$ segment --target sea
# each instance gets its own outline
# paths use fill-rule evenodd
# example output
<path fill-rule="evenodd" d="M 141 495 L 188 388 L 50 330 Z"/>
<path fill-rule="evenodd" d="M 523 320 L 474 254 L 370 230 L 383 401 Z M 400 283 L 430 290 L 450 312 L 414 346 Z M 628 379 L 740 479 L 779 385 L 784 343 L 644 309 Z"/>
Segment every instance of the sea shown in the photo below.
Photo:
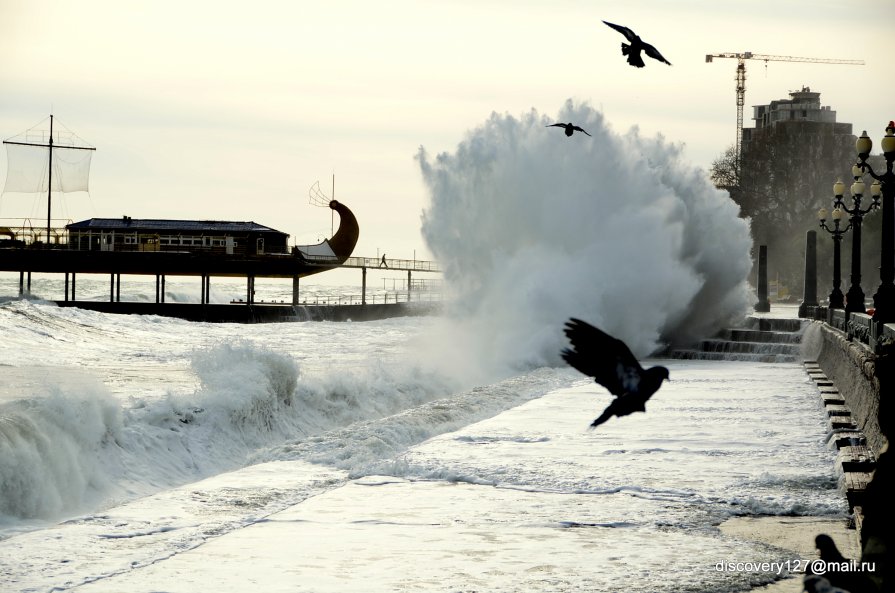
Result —
<path fill-rule="evenodd" d="M 767 566 L 797 560 L 790 551 L 722 533 L 718 526 L 732 517 L 847 517 L 848 509 L 838 485 L 819 393 L 801 365 L 722 361 L 648 360 L 669 366 L 671 378 L 648 404 L 648 411 L 587 429 L 611 397 L 604 389 L 561 363 L 504 366 L 490 375 L 454 372 L 458 345 L 450 341 L 450 315 L 359 322 L 292 322 L 261 324 L 205 324 L 155 316 L 112 315 L 53 305 L 64 291 L 58 277 L 34 278 L 31 298 L 0 301 L 0 592 L 9 593 L 64 591 L 528 591 L 743 592 L 787 575 Z M 109 278 L 78 278 L 79 299 L 108 299 Z M 168 300 L 199 302 L 199 283 L 168 282 Z M 292 286 L 258 283 L 258 300 L 289 300 Z M 154 283 L 123 282 L 123 299 L 150 299 Z M 243 285 L 215 283 L 211 298 L 223 302 L 242 297 Z M 356 287 L 303 286 L 315 298 L 340 298 Z M 0 276 L 0 295 L 16 296 L 19 275 Z M 721 569 L 728 562 L 740 562 L 741 570 Z"/>
<path fill-rule="evenodd" d="M 655 353 L 709 336 L 752 311 L 753 240 L 738 205 L 686 158 L 686 146 L 660 135 L 648 137 L 636 126 L 618 132 L 601 109 L 571 97 L 555 110 L 509 114 L 498 108 L 465 134 L 453 151 L 420 147 L 414 156 L 426 198 L 419 232 L 444 281 L 440 314 L 370 321 L 207 324 L 155 316 L 113 315 L 54 305 L 66 292 L 60 275 L 32 274 L 20 299 L 20 275 L 0 271 L 0 593 L 77 591 L 83 593 L 593 592 L 745 592 L 799 572 L 807 558 L 724 527 L 745 519 L 822 518 L 844 523 L 849 511 L 837 481 L 820 394 L 801 364 L 659 359 Z M 563 323 L 578 317 L 623 340 L 641 360 L 669 367 L 670 379 L 647 404 L 648 411 L 588 428 L 613 397 L 562 361 Z M 344 287 L 310 277 L 300 283 L 299 306 L 358 303 L 360 280 Z M 77 300 L 107 300 L 119 291 L 108 276 L 77 275 Z M 121 276 L 120 300 L 154 303 L 156 286 L 150 277 Z M 167 278 L 165 302 L 201 302 L 199 278 Z M 246 298 L 245 279 L 211 279 L 210 302 L 227 304 Z M 291 303 L 291 281 L 257 280 L 255 301 Z M 403 301 L 402 279 L 368 287 L 367 302 Z M 589 131 L 566 138 L 550 125 L 569 121 Z M 400 231 L 383 225 L 377 235 Z M 415 198 L 394 207 L 414 208 Z"/>

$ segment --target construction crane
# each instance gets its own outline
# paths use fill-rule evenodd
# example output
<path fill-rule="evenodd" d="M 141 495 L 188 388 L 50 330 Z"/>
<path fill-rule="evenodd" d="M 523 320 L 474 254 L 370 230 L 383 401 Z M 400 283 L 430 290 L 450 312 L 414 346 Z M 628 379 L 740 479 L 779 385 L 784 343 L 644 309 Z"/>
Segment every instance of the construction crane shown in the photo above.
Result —
<path fill-rule="evenodd" d="M 743 122 L 743 109 L 745 101 L 745 83 L 746 75 L 745 60 L 763 60 L 766 64 L 770 61 L 778 61 L 812 63 L 855 65 L 864 65 L 864 60 L 854 60 L 811 58 L 775 55 L 755 54 L 751 52 L 743 52 L 741 53 L 722 53 L 706 55 L 706 63 L 711 63 L 714 58 L 728 58 L 737 59 L 738 63 L 736 73 L 736 101 L 737 109 L 736 152 L 735 169 L 738 177 L 742 148 Z"/>

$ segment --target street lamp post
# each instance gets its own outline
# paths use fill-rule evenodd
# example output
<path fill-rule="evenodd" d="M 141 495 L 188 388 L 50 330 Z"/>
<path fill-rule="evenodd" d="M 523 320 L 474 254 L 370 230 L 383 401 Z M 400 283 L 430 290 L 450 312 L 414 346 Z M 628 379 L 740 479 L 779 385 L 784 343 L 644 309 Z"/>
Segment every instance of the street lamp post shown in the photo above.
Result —
<path fill-rule="evenodd" d="M 882 193 L 882 224 L 880 277 L 881 283 L 874 297 L 875 310 L 873 318 L 879 325 L 895 322 L 895 259 L 895 209 L 895 173 L 893 173 L 893 160 L 895 160 L 895 122 L 890 121 L 885 130 L 886 134 L 881 141 L 881 145 L 886 163 L 886 172 L 877 174 L 866 161 L 872 148 L 872 142 L 865 131 L 856 141 L 856 150 L 858 154 L 858 168 L 867 172 L 876 180 L 871 189 L 875 192 L 876 200 Z"/>
<path fill-rule="evenodd" d="M 826 224 L 828 213 L 827 208 L 821 208 L 818 212 L 818 216 L 820 227 L 832 235 L 834 243 L 833 286 L 833 288 L 829 296 L 829 309 L 844 309 L 844 296 L 840 288 L 841 282 L 840 250 L 842 237 L 851 227 L 850 223 L 844 229 L 840 229 L 841 220 L 845 216 L 844 211 L 838 208 L 834 209 L 832 213 L 832 217 L 834 228 L 829 228 Z"/>
<path fill-rule="evenodd" d="M 841 180 L 834 183 L 834 198 L 833 205 L 834 209 L 841 209 L 851 215 L 850 222 L 852 229 L 852 260 L 850 281 L 851 285 L 846 295 L 846 303 L 845 310 L 850 313 L 866 313 L 864 304 L 865 296 L 860 284 L 861 280 L 861 229 L 863 216 L 879 206 L 878 196 L 874 196 L 873 202 L 865 209 L 860 208 L 866 186 L 863 180 L 863 169 L 856 165 L 851 168 L 855 183 L 851 185 L 851 197 L 853 205 L 850 209 L 843 201 L 843 195 L 845 187 Z"/>

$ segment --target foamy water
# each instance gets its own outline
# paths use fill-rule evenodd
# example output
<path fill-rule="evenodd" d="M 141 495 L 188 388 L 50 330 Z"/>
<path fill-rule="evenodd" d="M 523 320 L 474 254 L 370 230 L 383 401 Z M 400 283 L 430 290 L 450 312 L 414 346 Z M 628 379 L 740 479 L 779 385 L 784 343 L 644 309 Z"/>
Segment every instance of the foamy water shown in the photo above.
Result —
<path fill-rule="evenodd" d="M 662 345 L 704 337 L 747 311 L 750 238 L 734 204 L 684 161 L 682 147 L 631 132 L 619 136 L 590 106 L 567 103 L 555 119 L 576 122 L 594 135 L 566 138 L 535 111 L 519 117 L 494 115 L 451 152 L 417 157 L 432 200 L 423 217 L 423 233 L 457 298 L 446 318 L 406 318 L 363 323 L 202 324 L 156 317 L 106 315 L 34 301 L 0 301 L 0 538 L 0 589 L 12 591 L 349 591 L 581 591 L 741 591 L 776 575 L 716 572 L 721 560 L 787 560 L 790 552 L 721 535 L 716 526 L 727 517 L 743 515 L 844 515 L 817 390 L 799 365 L 666 361 L 672 378 L 648 404 L 649 412 L 586 429 L 610 399 L 606 392 L 561 363 L 562 323 L 571 315 L 601 325 L 645 357 Z M 198 281 L 167 284 L 166 301 L 198 302 Z M 78 298 L 107 299 L 108 279 L 78 278 Z M 154 299 L 153 283 L 123 278 L 122 300 Z M 61 279 L 35 277 L 31 292 L 44 299 L 62 299 Z M 242 298 L 244 285 L 212 281 L 212 302 Z M 291 300 L 291 286 L 259 283 L 259 300 Z M 0 277 L 0 296 L 17 294 L 18 277 Z"/>
<path fill-rule="evenodd" d="M 170 581 L 170 590 L 205 591 L 211 582 L 221 591 L 240 591 L 246 581 L 226 581 L 221 567 L 192 568 L 195 578 L 172 582 L 180 564 L 241 541 L 243 530 L 284 521 L 296 529 L 288 544 L 302 550 L 288 576 L 266 575 L 272 591 L 304 584 L 306 591 L 392 590 L 403 582 L 417 591 L 477 587 L 501 592 L 527 587 L 549 590 L 653 590 L 658 563 L 676 562 L 661 578 L 696 591 L 742 590 L 752 577 L 770 581 L 774 576 L 715 573 L 710 567 L 724 558 L 781 559 L 790 553 L 721 536 L 715 527 L 727 517 L 742 515 L 842 515 L 847 511 L 835 481 L 818 394 L 800 366 L 667 361 L 673 378 L 649 404 L 649 414 L 609 422 L 596 432 L 585 429 L 610 396 L 568 368 L 535 368 L 484 384 L 467 385 L 427 366 L 430 335 L 443 321 L 432 318 L 407 318 L 366 323 L 200 324 L 150 317 L 106 315 L 17 300 L 0 305 L 0 320 L 10 344 L 0 358 L 6 386 L 0 408 L 3 539 L 0 543 L 3 591 L 48 591 L 80 586 L 89 591 L 152 591 Z M 507 548 L 471 574 L 464 558 L 482 546 L 482 537 Z M 420 525 L 427 543 L 412 547 L 423 560 L 410 571 L 405 560 L 408 525 Z M 508 577 L 514 564 L 542 557 L 550 571 Z M 257 550 L 272 563 L 278 554 L 258 542 Z M 630 571 L 638 558 L 653 568 Z M 346 560 L 353 567 L 351 580 L 343 573 Z"/>

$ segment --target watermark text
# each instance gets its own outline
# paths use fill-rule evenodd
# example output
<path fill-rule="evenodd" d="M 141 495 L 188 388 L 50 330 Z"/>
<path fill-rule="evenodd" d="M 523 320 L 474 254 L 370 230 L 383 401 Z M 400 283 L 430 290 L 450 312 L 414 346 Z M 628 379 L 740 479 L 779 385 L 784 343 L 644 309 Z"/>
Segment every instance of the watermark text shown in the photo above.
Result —
<path fill-rule="evenodd" d="M 861 562 L 853 561 L 833 562 L 820 559 L 805 560 L 799 559 L 792 559 L 783 561 L 772 562 L 734 561 L 722 561 L 715 564 L 715 570 L 719 572 L 750 572 L 773 573 L 780 575 L 784 573 L 805 573 L 823 575 L 832 572 L 875 572 L 875 562 Z"/>

